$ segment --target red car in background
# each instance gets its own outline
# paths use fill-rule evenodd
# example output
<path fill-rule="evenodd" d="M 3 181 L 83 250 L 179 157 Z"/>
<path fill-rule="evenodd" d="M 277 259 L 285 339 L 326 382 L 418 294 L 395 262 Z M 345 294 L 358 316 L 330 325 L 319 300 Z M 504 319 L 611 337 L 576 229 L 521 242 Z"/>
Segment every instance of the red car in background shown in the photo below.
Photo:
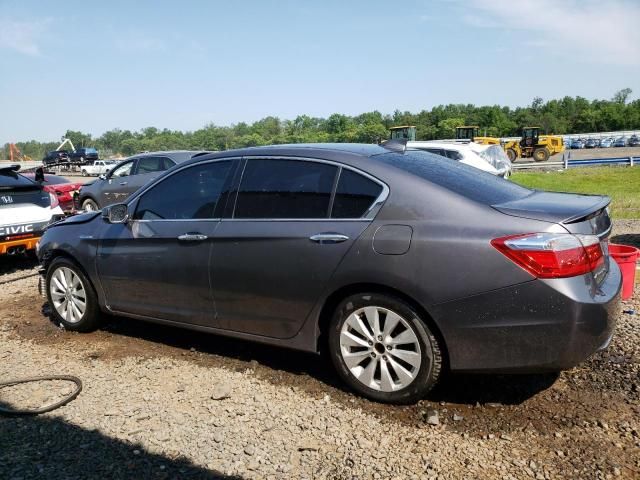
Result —
<path fill-rule="evenodd" d="M 72 213 L 74 210 L 74 194 L 79 191 L 83 184 L 76 182 L 72 182 L 65 178 L 60 176 L 44 173 L 44 181 L 40 182 L 44 187 L 45 191 L 52 193 L 57 196 L 61 209 L 66 213 Z M 27 173 L 22 173 L 22 175 L 32 180 L 36 181 L 36 174 L 32 172 Z"/>

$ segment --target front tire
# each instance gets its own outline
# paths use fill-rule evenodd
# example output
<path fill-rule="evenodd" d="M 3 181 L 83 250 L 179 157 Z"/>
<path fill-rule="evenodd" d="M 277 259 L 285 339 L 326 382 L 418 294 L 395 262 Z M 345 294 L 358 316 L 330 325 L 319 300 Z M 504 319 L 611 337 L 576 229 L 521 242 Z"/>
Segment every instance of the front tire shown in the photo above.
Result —
<path fill-rule="evenodd" d="M 516 162 L 518 158 L 517 154 L 515 150 L 511 148 L 510 148 L 506 150 L 506 153 L 509 159 L 512 163 Z"/>
<path fill-rule="evenodd" d="M 535 150 L 534 149 L 533 155 L 534 161 L 539 162 L 543 162 L 548 160 L 550 155 L 550 152 L 545 148 L 539 148 Z"/>
<path fill-rule="evenodd" d="M 81 209 L 88 212 L 89 211 L 95 211 L 99 210 L 99 206 L 97 204 L 93 199 L 89 198 L 87 198 L 82 202 Z"/>
<path fill-rule="evenodd" d="M 46 281 L 46 289 L 48 301 L 51 308 L 51 318 L 57 325 L 61 325 L 68 330 L 82 332 L 94 331 L 100 325 L 100 311 L 95 292 L 91 283 L 82 270 L 76 263 L 64 257 L 57 257 L 52 261 L 47 270 Z"/>
<path fill-rule="evenodd" d="M 386 403 L 403 404 L 416 403 L 437 383 L 442 367 L 442 353 L 438 341 L 426 324 L 410 305 L 395 297 L 374 293 L 364 293 L 347 297 L 336 308 L 330 325 L 328 342 L 331 359 L 340 377 L 356 392 L 375 401 Z"/>

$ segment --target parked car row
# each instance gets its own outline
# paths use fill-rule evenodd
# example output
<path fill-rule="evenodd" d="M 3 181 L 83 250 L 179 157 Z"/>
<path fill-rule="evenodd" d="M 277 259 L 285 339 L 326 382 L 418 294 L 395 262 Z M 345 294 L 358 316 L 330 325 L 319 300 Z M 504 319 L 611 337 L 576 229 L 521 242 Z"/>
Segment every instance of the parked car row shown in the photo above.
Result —
<path fill-rule="evenodd" d="M 637 135 L 633 135 L 629 138 L 622 136 L 616 138 L 612 137 L 598 138 L 565 138 L 565 147 L 572 149 L 580 149 L 620 147 L 627 147 L 625 146 L 633 147 L 640 146 L 640 139 Z"/>
<path fill-rule="evenodd" d="M 570 368 L 610 342 L 621 283 L 621 272 L 606 252 L 611 224 L 607 197 L 533 191 L 446 156 L 402 148 L 390 142 L 384 146 L 353 144 L 282 145 L 217 152 L 171 152 L 140 155 L 125 161 L 93 185 L 101 204 L 114 203 L 100 212 L 87 212 L 50 226 L 40 241 L 38 255 L 45 272 L 42 282 L 55 323 L 77 332 L 97 329 L 104 312 L 313 352 L 327 351 L 340 377 L 357 393 L 381 402 L 406 403 L 418 401 L 436 384 L 445 367 L 455 371 L 527 372 Z"/>

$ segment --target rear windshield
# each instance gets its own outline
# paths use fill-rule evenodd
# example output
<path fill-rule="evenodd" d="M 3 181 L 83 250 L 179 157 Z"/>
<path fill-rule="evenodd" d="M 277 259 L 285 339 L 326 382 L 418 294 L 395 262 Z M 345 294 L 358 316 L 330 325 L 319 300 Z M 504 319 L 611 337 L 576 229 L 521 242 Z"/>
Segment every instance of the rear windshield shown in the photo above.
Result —
<path fill-rule="evenodd" d="M 8 190 L 29 188 L 31 187 L 35 189 L 40 188 L 34 182 L 23 176 L 11 170 L 7 169 L 0 169 L 0 190 Z"/>
<path fill-rule="evenodd" d="M 32 204 L 42 207 L 46 207 L 50 205 L 50 201 L 49 194 L 43 191 L 41 186 L 32 181 L 27 178 L 12 171 L 6 169 L 0 171 L 0 209 L 6 208 L 10 208 L 17 205 Z"/>
<path fill-rule="evenodd" d="M 479 203 L 493 205 L 526 197 L 532 193 L 532 191 L 506 180 L 459 162 L 452 162 L 446 158 L 420 151 L 408 151 L 403 154 L 390 152 L 372 157 L 374 159 L 403 170 Z"/>

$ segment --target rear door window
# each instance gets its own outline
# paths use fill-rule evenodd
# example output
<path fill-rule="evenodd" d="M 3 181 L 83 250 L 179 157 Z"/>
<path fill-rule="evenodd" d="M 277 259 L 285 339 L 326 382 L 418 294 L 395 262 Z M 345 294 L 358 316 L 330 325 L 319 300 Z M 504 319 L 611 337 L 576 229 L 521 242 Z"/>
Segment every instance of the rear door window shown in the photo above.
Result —
<path fill-rule="evenodd" d="M 168 168 L 166 160 L 169 160 L 164 157 L 143 157 L 138 160 L 137 170 L 136 174 L 144 174 L 164 171 Z"/>
<path fill-rule="evenodd" d="M 337 187 L 332 210 L 332 218 L 361 218 L 370 208 L 381 193 L 383 188 L 380 184 L 360 174 L 348 169 L 343 168 L 341 172 Z"/>
<path fill-rule="evenodd" d="M 246 164 L 239 187 L 234 214 L 234 218 L 243 219 L 301 219 L 328 218 L 331 196 L 336 175 L 338 170 L 336 166 L 318 162 L 298 160 L 268 159 L 249 159 Z"/>
<path fill-rule="evenodd" d="M 142 195 L 137 206 L 134 219 L 143 220 L 179 220 L 219 218 L 227 196 L 227 178 L 231 169 L 232 161 L 220 161 L 192 166 L 169 176 Z"/>

